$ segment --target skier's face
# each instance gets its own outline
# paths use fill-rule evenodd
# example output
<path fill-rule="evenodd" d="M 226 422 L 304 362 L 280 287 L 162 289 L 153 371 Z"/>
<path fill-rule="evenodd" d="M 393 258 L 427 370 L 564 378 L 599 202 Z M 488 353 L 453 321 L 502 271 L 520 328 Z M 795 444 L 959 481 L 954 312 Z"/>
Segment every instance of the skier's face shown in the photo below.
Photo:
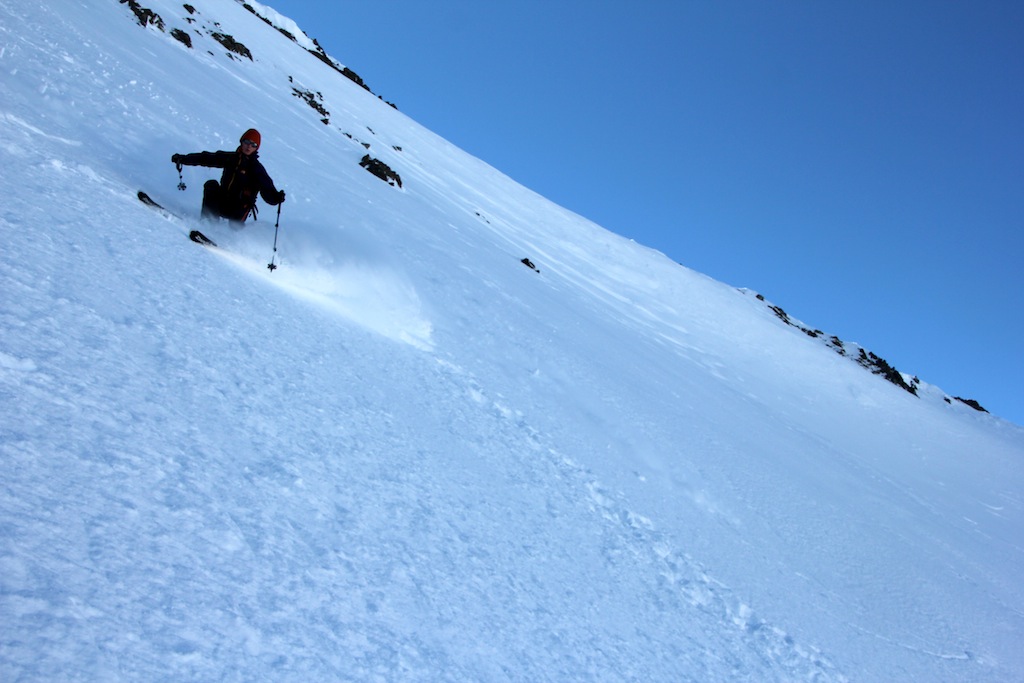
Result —
<path fill-rule="evenodd" d="M 241 143 L 241 147 L 242 153 L 246 155 L 246 156 L 250 155 L 258 149 L 258 144 L 250 140 L 243 140 Z"/>

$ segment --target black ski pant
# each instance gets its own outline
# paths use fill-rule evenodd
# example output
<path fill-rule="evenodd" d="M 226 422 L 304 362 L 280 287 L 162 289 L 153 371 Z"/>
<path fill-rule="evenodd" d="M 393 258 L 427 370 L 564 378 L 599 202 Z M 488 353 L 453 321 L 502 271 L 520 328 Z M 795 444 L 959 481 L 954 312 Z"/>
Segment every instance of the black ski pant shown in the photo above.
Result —
<path fill-rule="evenodd" d="M 247 216 L 243 214 L 244 208 L 231 201 L 226 201 L 223 195 L 222 189 L 218 181 L 211 179 L 204 184 L 204 188 L 201 214 L 204 219 L 220 217 L 239 222 L 243 222 Z"/>

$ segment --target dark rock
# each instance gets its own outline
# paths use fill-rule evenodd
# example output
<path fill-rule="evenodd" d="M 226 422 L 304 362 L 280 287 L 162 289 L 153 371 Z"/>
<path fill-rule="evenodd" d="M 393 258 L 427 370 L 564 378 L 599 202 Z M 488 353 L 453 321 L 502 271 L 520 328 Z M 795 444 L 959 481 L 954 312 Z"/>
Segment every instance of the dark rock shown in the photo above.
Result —
<path fill-rule="evenodd" d="M 399 175 L 395 172 L 383 162 L 377 159 L 371 157 L 367 154 L 360 160 L 360 166 L 391 185 L 401 187 L 402 183 Z"/>

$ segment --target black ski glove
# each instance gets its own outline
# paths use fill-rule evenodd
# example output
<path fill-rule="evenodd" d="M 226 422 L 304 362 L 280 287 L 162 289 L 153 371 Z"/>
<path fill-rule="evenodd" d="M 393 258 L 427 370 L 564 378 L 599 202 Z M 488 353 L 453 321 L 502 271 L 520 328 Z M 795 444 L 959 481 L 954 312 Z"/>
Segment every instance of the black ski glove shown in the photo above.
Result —
<path fill-rule="evenodd" d="M 176 153 L 172 155 L 171 159 L 172 163 L 179 164 L 180 164 L 181 157 L 182 155 Z"/>
<path fill-rule="evenodd" d="M 277 199 L 277 203 L 279 204 L 284 203 L 285 199 L 285 191 L 281 190 L 278 192 Z"/>

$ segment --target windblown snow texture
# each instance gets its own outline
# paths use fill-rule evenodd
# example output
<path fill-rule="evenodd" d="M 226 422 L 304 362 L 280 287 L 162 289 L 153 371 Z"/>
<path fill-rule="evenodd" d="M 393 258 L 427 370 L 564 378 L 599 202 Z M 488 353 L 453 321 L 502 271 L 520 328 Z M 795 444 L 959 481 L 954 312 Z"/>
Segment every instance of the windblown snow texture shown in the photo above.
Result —
<path fill-rule="evenodd" d="M 754 296 L 701 275 L 548 202 L 424 129 L 354 81 L 293 24 L 266 7 L 227 0 L 37 3 L 0 0 L 0 653 L 0 679 L 7 681 L 1024 681 L 1023 433 L 1019 427 L 953 402 L 924 381 L 912 396 L 784 323 Z M 233 148 L 249 126 L 262 132 L 261 159 L 289 199 L 282 208 L 277 272 L 269 274 L 274 220 L 202 228 L 225 249 L 200 250 L 183 238 L 197 226 L 202 183 L 216 171 L 189 167 L 181 193 L 171 153 Z M 359 165 L 367 153 L 401 176 L 401 186 L 382 181 Z M 139 186 L 184 219 L 162 217 L 136 200 Z"/>

